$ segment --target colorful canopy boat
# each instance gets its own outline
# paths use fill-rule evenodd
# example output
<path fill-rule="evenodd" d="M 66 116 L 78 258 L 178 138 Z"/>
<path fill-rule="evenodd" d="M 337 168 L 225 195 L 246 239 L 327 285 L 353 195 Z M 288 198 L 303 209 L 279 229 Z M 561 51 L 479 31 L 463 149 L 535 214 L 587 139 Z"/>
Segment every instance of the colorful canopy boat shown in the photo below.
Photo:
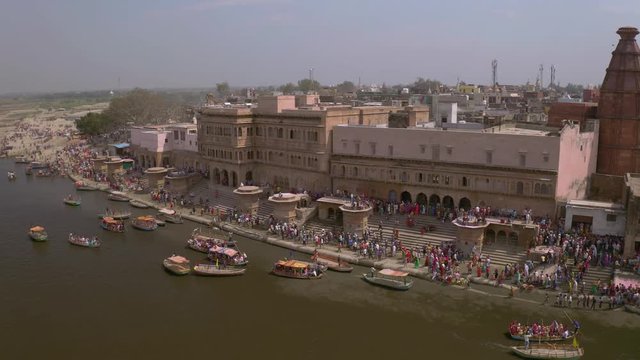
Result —
<path fill-rule="evenodd" d="M 76 190 L 81 191 L 92 191 L 97 190 L 97 187 L 89 185 L 86 183 L 82 181 L 77 181 L 74 183 Z"/>
<path fill-rule="evenodd" d="M 383 269 L 377 272 L 375 268 L 371 268 L 370 273 L 362 275 L 362 278 L 366 281 L 372 284 L 396 290 L 407 290 L 411 288 L 413 284 L 413 280 L 409 279 L 408 278 L 409 273 L 390 269 Z"/>
<path fill-rule="evenodd" d="M 81 198 L 76 196 L 75 198 L 73 195 L 67 195 L 63 200 L 64 203 L 71 206 L 77 206 L 81 205 Z"/>
<path fill-rule="evenodd" d="M 146 216 L 140 216 L 132 220 L 132 226 L 137 229 L 147 231 L 152 231 L 157 229 L 158 225 L 155 218 L 153 216 L 149 215 L 144 215 Z"/>
<path fill-rule="evenodd" d="M 201 252 L 209 254 L 209 249 L 215 246 L 225 247 L 229 247 L 228 242 L 222 239 L 214 237 L 212 234 L 203 234 L 200 228 L 197 228 L 192 231 L 191 237 L 187 241 L 187 246 L 192 249 Z"/>
<path fill-rule="evenodd" d="M 133 199 L 132 198 L 129 202 L 131 206 L 144 209 L 149 208 L 149 205 L 141 201 Z"/>
<path fill-rule="evenodd" d="M 71 244 L 79 246 L 88 247 L 93 248 L 100 247 L 101 243 L 97 237 L 98 236 L 88 237 L 76 234 L 70 233 L 69 236 L 68 240 Z"/>
<path fill-rule="evenodd" d="M 239 250 L 223 247 L 215 246 L 210 248 L 208 254 L 208 258 L 213 261 L 217 261 L 221 263 L 225 264 L 229 266 L 246 266 L 248 263 L 247 255 L 238 251 Z"/>
<path fill-rule="evenodd" d="M 517 323 L 516 321 L 512 321 L 509 327 L 509 334 L 512 339 L 523 341 L 525 334 L 528 334 L 529 338 L 536 341 L 547 342 L 556 342 L 571 339 L 575 336 L 579 329 L 578 325 L 573 324 L 576 326 L 575 330 L 571 330 L 563 324 L 557 321 L 553 321 L 546 325 L 542 323 L 524 324 Z"/>
<path fill-rule="evenodd" d="M 30 228 L 28 233 L 32 240 L 40 242 L 46 241 L 48 239 L 48 235 L 44 227 L 40 226 L 35 226 L 31 228 Z"/>
<path fill-rule="evenodd" d="M 131 200 L 130 199 L 125 193 L 117 191 L 112 191 L 107 197 L 109 200 L 123 202 L 128 202 Z"/>
<path fill-rule="evenodd" d="M 111 217 L 103 217 L 101 220 L 100 225 L 103 229 L 114 232 L 120 233 L 124 233 L 125 229 L 124 223 L 122 220 L 118 220 Z"/>
<path fill-rule="evenodd" d="M 512 348 L 514 352 L 519 356 L 526 359 L 578 359 L 584 355 L 584 349 L 578 346 L 576 341 L 574 344 L 547 344 L 543 343 L 539 344 L 530 344 L 527 346 L 513 346 Z"/>
<path fill-rule="evenodd" d="M 323 274 L 315 264 L 297 260 L 291 260 L 283 259 L 285 260 L 280 260 L 275 263 L 271 273 L 278 276 L 299 279 L 318 279 L 322 278 Z"/>
<path fill-rule="evenodd" d="M 242 275 L 246 272 L 246 268 L 237 268 L 233 267 L 227 268 L 221 267 L 214 264 L 198 264 L 193 267 L 194 273 L 198 275 L 207 276 L 235 276 Z"/>
<path fill-rule="evenodd" d="M 187 275 L 191 270 L 190 266 L 190 262 L 187 258 L 180 256 L 176 255 L 172 255 L 171 257 L 164 259 L 163 264 L 164 268 L 168 271 L 176 275 Z"/>

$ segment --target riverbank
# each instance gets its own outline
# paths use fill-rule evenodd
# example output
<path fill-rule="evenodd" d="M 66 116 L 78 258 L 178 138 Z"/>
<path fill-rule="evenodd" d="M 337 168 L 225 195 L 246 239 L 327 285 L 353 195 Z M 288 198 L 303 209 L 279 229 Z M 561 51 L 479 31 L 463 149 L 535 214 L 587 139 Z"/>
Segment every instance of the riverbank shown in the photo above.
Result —
<path fill-rule="evenodd" d="M 258 229 L 243 225 L 218 220 L 212 216 L 193 214 L 191 210 L 183 208 L 175 208 L 176 212 L 186 220 L 209 227 L 213 227 L 225 232 L 281 248 L 311 256 L 316 252 L 334 258 L 340 257 L 344 261 L 354 265 L 379 269 L 387 268 L 407 272 L 413 277 L 436 284 L 444 284 L 438 280 L 434 280 L 429 268 L 425 267 L 416 267 L 412 264 L 403 263 L 401 256 L 385 258 L 380 260 L 364 258 L 357 255 L 349 250 L 343 250 L 331 245 L 324 245 L 319 248 L 313 245 L 307 245 L 270 234 L 265 230 Z M 496 281 L 467 274 L 459 276 L 465 280 L 458 285 L 453 284 L 446 287 L 486 296 L 512 300 L 519 303 L 554 308 L 554 301 L 558 292 L 534 288 L 523 290 L 512 284 L 508 283 L 497 284 Z M 166 206 L 162 203 L 151 200 L 150 195 L 131 192 L 126 192 L 128 197 L 148 205 L 151 209 L 160 210 Z M 110 192 L 108 186 L 85 179 L 76 174 L 68 174 L 73 181 L 82 181 L 96 187 L 105 192 Z M 604 309 L 598 307 L 595 311 L 576 307 L 565 307 L 565 309 L 572 309 L 596 312 L 600 313 L 609 311 L 605 305 Z M 460 266 L 461 269 L 466 269 L 464 261 Z M 618 311 L 625 308 L 621 307 L 612 311 Z"/>

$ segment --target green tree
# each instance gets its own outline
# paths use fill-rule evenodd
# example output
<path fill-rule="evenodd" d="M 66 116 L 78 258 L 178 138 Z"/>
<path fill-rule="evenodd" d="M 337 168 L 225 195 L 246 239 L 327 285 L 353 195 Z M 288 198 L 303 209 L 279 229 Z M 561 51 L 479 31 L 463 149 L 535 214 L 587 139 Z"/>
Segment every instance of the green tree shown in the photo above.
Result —
<path fill-rule="evenodd" d="M 175 101 L 170 101 L 167 96 L 154 92 L 143 89 L 137 88 L 119 97 L 113 98 L 110 103 L 109 107 L 104 114 L 113 121 L 115 126 L 122 126 L 127 123 L 131 122 L 137 125 L 153 123 L 163 123 L 170 119 L 178 120 L 180 119 L 175 117 L 181 115 L 181 106 Z"/>
<path fill-rule="evenodd" d="M 320 90 L 321 86 L 319 82 L 315 80 L 307 79 L 303 79 L 298 81 L 298 86 L 299 90 L 304 92 L 306 93 L 312 91 L 316 91 Z"/>
<path fill-rule="evenodd" d="M 279 88 L 278 86 L 278 91 L 280 91 L 284 94 L 291 94 L 295 91 L 297 90 L 297 85 L 290 82 L 289 83 L 282 85 Z"/>
<path fill-rule="evenodd" d="M 84 134 L 91 135 L 97 135 L 102 133 L 107 132 L 113 127 L 114 123 L 109 117 L 104 114 L 94 113 L 89 113 L 76 121 L 76 126 L 79 131 Z"/>
<path fill-rule="evenodd" d="M 229 95 L 230 93 L 230 88 L 229 84 L 225 81 L 226 82 L 218 83 L 216 85 L 216 90 L 218 94 L 222 97 L 225 97 Z"/>
<path fill-rule="evenodd" d="M 353 82 L 349 81 L 344 81 L 343 83 L 336 85 L 336 89 L 338 93 L 350 93 L 355 92 L 356 88 L 355 84 Z"/>

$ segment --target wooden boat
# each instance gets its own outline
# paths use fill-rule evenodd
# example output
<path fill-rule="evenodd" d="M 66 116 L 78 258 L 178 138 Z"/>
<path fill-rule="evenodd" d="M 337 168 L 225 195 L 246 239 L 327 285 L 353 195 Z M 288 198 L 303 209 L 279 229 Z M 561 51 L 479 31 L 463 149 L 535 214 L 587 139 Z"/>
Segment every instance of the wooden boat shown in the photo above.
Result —
<path fill-rule="evenodd" d="M 100 225 L 104 230 L 120 233 L 124 233 L 125 229 L 124 223 L 122 220 L 118 220 L 111 217 L 103 217 L 101 220 Z"/>
<path fill-rule="evenodd" d="M 181 216 L 177 214 L 175 210 L 167 209 L 164 208 L 159 210 L 159 218 L 165 221 L 165 222 L 177 224 L 182 224 L 183 220 Z"/>
<path fill-rule="evenodd" d="M 73 206 L 77 206 L 81 205 L 81 198 L 79 197 L 75 197 L 71 195 L 69 195 L 63 199 L 63 202 L 68 205 Z"/>
<path fill-rule="evenodd" d="M 521 324 L 514 321 L 509 324 L 508 333 L 511 338 L 515 340 L 523 341 L 525 335 L 530 329 L 534 332 L 538 332 L 538 334 L 533 334 L 529 335 L 529 338 L 538 342 L 557 342 L 572 339 L 578 331 L 578 328 L 572 331 L 567 327 L 557 321 L 553 321 L 546 325 L 542 323 L 526 324 Z M 576 323 L 574 323 L 574 326 L 580 326 Z"/>
<path fill-rule="evenodd" d="M 197 228 L 192 231 L 191 238 L 187 241 L 187 245 L 193 249 L 199 251 L 198 249 L 191 246 L 189 246 L 189 240 L 192 240 L 196 243 L 207 247 L 206 253 L 208 253 L 208 249 L 214 246 L 227 247 L 236 247 L 235 241 L 230 241 L 219 238 L 214 236 L 214 234 L 204 234 L 200 228 Z"/>
<path fill-rule="evenodd" d="M 196 251 L 208 254 L 211 247 L 215 246 L 216 245 L 212 242 L 210 243 L 205 240 L 202 240 L 191 238 L 187 240 L 187 247 L 188 247 Z"/>
<path fill-rule="evenodd" d="M 409 274 L 406 272 L 398 271 L 390 269 L 383 269 L 377 272 L 375 268 L 371 268 L 370 273 L 362 275 L 362 278 L 366 281 L 372 284 L 396 290 L 407 290 L 411 288 L 413 284 L 413 280 L 407 278 Z"/>
<path fill-rule="evenodd" d="M 16 175 L 15 172 L 11 171 L 8 171 L 8 180 L 14 180 L 16 179 Z"/>
<path fill-rule="evenodd" d="M 171 257 L 164 259 L 163 264 L 164 268 L 168 271 L 176 275 L 187 275 L 191 271 L 190 264 L 189 266 L 190 261 L 186 258 L 181 256 L 176 255 L 172 255 Z"/>
<path fill-rule="evenodd" d="M 323 277 L 323 273 L 317 269 L 315 265 L 307 262 L 296 260 L 285 260 L 280 260 L 275 263 L 271 273 L 275 275 L 285 277 L 299 279 L 319 279 Z"/>
<path fill-rule="evenodd" d="M 98 214 L 98 218 L 110 217 L 117 220 L 122 220 L 130 218 L 132 214 L 130 211 L 116 211 L 108 210 L 103 214 Z"/>
<path fill-rule="evenodd" d="M 127 202 L 131 201 L 130 200 L 130 199 L 126 194 L 121 192 L 114 191 L 110 193 L 107 198 L 112 201 Z"/>
<path fill-rule="evenodd" d="M 158 226 L 162 226 L 162 227 L 166 226 L 166 222 L 162 220 L 156 218 L 155 221 Z"/>
<path fill-rule="evenodd" d="M 88 247 L 93 248 L 100 247 L 101 243 L 97 237 L 98 236 L 88 237 L 83 236 L 76 234 L 70 233 L 69 236 L 68 240 L 71 244 L 79 246 Z"/>
<path fill-rule="evenodd" d="M 335 259 L 327 255 L 324 255 L 317 252 L 311 257 L 312 261 L 316 261 L 318 263 L 325 266 L 330 270 L 338 272 L 351 272 L 354 268 L 348 263 L 342 261 L 339 256 Z"/>
<path fill-rule="evenodd" d="M 628 304 L 627 304 L 625 305 L 624 306 L 626 311 L 629 312 L 633 313 L 638 314 L 640 315 L 640 306 Z"/>
<path fill-rule="evenodd" d="M 49 167 L 49 165 L 45 163 L 34 161 L 32 161 L 29 166 L 32 170 L 41 169 L 48 169 Z"/>
<path fill-rule="evenodd" d="M 208 258 L 213 261 L 218 261 L 227 265 L 236 266 L 246 266 L 249 262 L 246 254 L 242 253 L 235 249 L 217 246 L 214 246 L 209 249 Z"/>
<path fill-rule="evenodd" d="M 31 228 L 30 228 L 28 233 L 32 240 L 39 242 L 42 242 L 47 240 L 48 239 L 48 235 L 44 227 L 40 226 L 35 226 Z"/>
<path fill-rule="evenodd" d="M 15 163 L 18 164 L 30 164 L 31 162 L 32 161 L 24 156 L 19 156 L 15 158 Z"/>
<path fill-rule="evenodd" d="M 213 264 L 198 264 L 193 267 L 194 274 L 195 272 L 197 275 L 210 276 L 235 276 L 242 275 L 246 272 L 246 268 L 237 268 L 233 267 L 225 268 L 221 268 Z"/>
<path fill-rule="evenodd" d="M 75 185 L 76 190 L 81 191 L 94 191 L 98 188 L 87 184 L 82 181 L 76 181 L 74 185 Z"/>
<path fill-rule="evenodd" d="M 132 221 L 132 226 L 137 229 L 147 231 L 152 231 L 157 229 L 158 225 L 155 218 L 153 216 L 149 215 L 144 215 L 146 216 L 140 216 L 136 218 Z"/>
<path fill-rule="evenodd" d="M 531 343 L 527 349 L 525 346 L 512 346 L 513 351 L 519 356 L 526 359 L 578 359 L 584 355 L 584 349 L 580 347 L 575 347 L 571 344 L 535 344 Z"/>
<path fill-rule="evenodd" d="M 145 203 L 134 199 L 130 199 L 132 200 L 129 200 L 130 205 L 136 208 L 140 208 L 144 209 L 149 208 L 149 207 L 150 206 Z"/>

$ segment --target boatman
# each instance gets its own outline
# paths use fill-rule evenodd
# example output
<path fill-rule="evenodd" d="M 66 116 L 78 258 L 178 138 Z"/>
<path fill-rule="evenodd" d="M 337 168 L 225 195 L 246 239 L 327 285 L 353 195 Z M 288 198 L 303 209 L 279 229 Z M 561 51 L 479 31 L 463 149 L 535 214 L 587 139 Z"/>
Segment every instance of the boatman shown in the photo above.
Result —
<path fill-rule="evenodd" d="M 527 333 L 525 333 L 524 336 L 525 346 L 525 350 L 529 350 L 530 340 L 531 335 Z"/>

